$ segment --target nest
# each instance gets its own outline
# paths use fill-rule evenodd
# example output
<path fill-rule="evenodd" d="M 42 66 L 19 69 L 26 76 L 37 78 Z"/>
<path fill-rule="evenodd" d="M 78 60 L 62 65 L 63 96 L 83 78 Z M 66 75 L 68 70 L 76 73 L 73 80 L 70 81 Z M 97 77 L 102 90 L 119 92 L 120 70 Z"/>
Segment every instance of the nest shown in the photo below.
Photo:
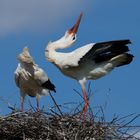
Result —
<path fill-rule="evenodd" d="M 17 140 L 15 139 L 22 140 L 140 140 L 140 138 L 136 138 L 135 136 L 139 131 L 140 133 L 140 126 L 132 126 L 131 123 L 140 116 L 140 114 L 136 115 L 137 114 L 131 114 L 120 118 L 115 116 L 113 118 L 110 122 L 106 121 L 105 118 L 104 112 L 102 107 L 99 107 L 99 108 L 98 112 L 94 115 L 92 111 L 92 109 L 89 103 L 89 109 L 87 113 L 87 117 L 85 121 L 83 118 L 82 103 L 78 104 L 78 106 L 71 108 L 69 113 L 65 113 L 61 111 L 65 106 L 61 105 L 58 105 L 52 95 L 50 94 L 55 106 L 49 108 L 48 112 L 44 111 L 44 109 L 38 112 L 36 112 L 36 110 L 29 102 L 31 109 L 25 112 L 21 112 L 17 110 L 17 109 L 2 98 L 0 99 L 5 102 L 12 111 L 13 112 L 7 115 L 8 116 L 0 117 L 0 140 Z M 79 95 L 80 95 L 77 91 L 75 92 Z M 88 97 L 90 97 L 90 94 L 89 95 Z M 72 104 L 71 102 L 70 105 Z M 66 106 L 68 105 L 67 103 Z M 90 93 L 90 89 L 89 92 Z"/>
<path fill-rule="evenodd" d="M 106 122 L 101 119 L 97 121 L 93 119 L 88 119 L 84 121 L 80 118 L 80 114 L 65 114 L 61 115 L 53 113 L 40 111 L 40 112 L 29 111 L 25 112 L 14 111 L 14 112 L 4 117 L 0 117 L 0 136 L 2 140 L 13 140 L 17 139 L 26 140 L 125 140 L 130 139 L 128 140 L 133 140 L 138 139 L 134 137 L 134 136 L 127 133 L 128 128 L 128 124 L 138 117 L 139 116 L 136 116 L 130 121 L 125 124 L 118 124 L 118 120 L 119 121 L 125 118 L 126 120 L 126 117 L 120 118 L 121 119 L 115 118 L 110 122 Z"/>

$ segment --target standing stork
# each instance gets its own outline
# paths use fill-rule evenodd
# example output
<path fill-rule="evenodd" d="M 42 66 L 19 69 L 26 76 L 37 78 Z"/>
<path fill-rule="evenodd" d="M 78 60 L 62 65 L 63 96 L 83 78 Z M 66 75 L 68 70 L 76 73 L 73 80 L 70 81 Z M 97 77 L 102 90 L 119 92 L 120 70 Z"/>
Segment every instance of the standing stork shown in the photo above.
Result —
<path fill-rule="evenodd" d="M 26 94 L 27 94 L 32 97 L 36 97 L 37 105 L 37 111 L 39 111 L 39 100 L 42 94 L 43 95 L 47 95 L 52 91 L 56 92 L 55 90 L 55 86 L 52 84 L 47 75 L 44 71 L 44 70 L 40 68 L 37 64 L 35 64 L 32 57 L 31 57 L 27 47 L 25 47 L 22 53 L 18 55 L 17 59 L 19 60 L 19 63 L 15 72 L 15 81 L 17 86 L 19 87 L 20 91 L 20 97 L 21 107 L 21 111 L 24 111 L 24 105 L 23 107 L 24 102 L 24 98 Z"/>
<path fill-rule="evenodd" d="M 81 86 L 83 94 L 84 100 L 84 109 L 83 107 L 84 115 L 84 121 L 86 118 L 86 113 L 88 109 L 88 100 L 85 88 L 85 84 L 88 79 L 94 79 L 92 80 L 98 79 L 107 74 L 115 68 L 121 66 L 128 64 L 132 61 L 133 57 L 134 56 L 126 52 L 130 51 L 129 50 L 127 45 L 132 42 L 129 41 L 131 40 L 118 40 L 105 42 L 95 43 L 91 43 L 81 47 L 71 52 L 67 53 L 57 52 L 58 49 L 62 49 L 70 47 L 76 40 L 77 36 L 76 35 L 82 16 L 82 12 L 77 20 L 76 24 L 70 29 L 66 31 L 66 32 L 63 37 L 62 37 L 58 40 L 53 42 L 49 42 L 45 50 L 45 55 L 47 59 L 58 67 L 63 74 L 72 78 L 78 81 Z"/>

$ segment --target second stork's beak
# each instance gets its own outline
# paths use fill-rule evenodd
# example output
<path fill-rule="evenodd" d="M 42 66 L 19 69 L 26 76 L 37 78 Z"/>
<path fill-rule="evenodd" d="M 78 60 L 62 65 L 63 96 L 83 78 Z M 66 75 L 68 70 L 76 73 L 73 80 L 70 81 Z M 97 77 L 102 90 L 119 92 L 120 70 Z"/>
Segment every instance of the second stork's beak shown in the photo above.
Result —
<path fill-rule="evenodd" d="M 82 11 L 78 18 L 76 24 L 70 29 L 68 31 L 69 34 L 76 34 L 78 30 L 79 25 L 83 14 Z"/>

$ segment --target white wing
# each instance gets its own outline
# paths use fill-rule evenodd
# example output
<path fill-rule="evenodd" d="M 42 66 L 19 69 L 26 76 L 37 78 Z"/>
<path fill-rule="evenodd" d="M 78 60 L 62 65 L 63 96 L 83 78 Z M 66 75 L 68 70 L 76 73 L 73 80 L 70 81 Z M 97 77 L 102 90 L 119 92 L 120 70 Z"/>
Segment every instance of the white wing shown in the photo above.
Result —
<path fill-rule="evenodd" d="M 77 67 L 79 64 L 80 59 L 85 56 L 88 52 L 93 47 L 94 43 L 92 43 L 87 45 L 86 45 L 77 49 L 74 51 L 70 53 L 58 53 L 57 51 L 58 55 L 57 57 L 57 53 L 56 55 L 56 59 L 58 57 L 57 62 L 60 64 L 57 64 L 64 68 L 75 67 Z"/>
<path fill-rule="evenodd" d="M 20 66 L 20 64 L 18 64 L 18 66 L 15 72 L 15 81 L 17 86 L 19 87 L 21 80 L 24 81 L 26 81 L 32 76 L 30 72 L 26 71 L 25 69 Z"/>
<path fill-rule="evenodd" d="M 18 66 L 15 72 L 15 82 L 18 87 L 19 87 L 19 82 L 20 76 L 19 72 L 19 68 Z"/>
<path fill-rule="evenodd" d="M 127 44 L 131 43 L 130 42 L 129 40 L 119 40 L 115 41 L 112 41 L 96 43 L 95 44 L 93 43 L 87 45 L 77 49 L 76 50 L 72 52 L 67 54 L 68 53 L 62 53 L 62 56 L 58 58 L 58 63 L 59 61 L 60 66 L 64 67 L 62 68 L 76 67 L 83 63 L 86 63 L 90 61 L 94 61 L 96 63 L 101 63 L 109 60 L 114 57 L 118 55 L 129 51 Z"/>
<path fill-rule="evenodd" d="M 47 74 L 44 72 L 45 71 L 36 65 L 34 65 L 34 79 L 41 85 L 47 81 L 48 79 L 48 77 Z"/>
<path fill-rule="evenodd" d="M 44 70 L 35 65 L 34 68 L 35 72 L 34 70 L 34 78 L 41 87 L 46 88 L 44 90 L 48 89 L 49 90 L 56 92 L 55 87 L 56 86 L 52 83 L 51 82 L 48 77 L 46 73 L 45 74 Z M 43 93 L 43 90 L 42 91 Z"/>

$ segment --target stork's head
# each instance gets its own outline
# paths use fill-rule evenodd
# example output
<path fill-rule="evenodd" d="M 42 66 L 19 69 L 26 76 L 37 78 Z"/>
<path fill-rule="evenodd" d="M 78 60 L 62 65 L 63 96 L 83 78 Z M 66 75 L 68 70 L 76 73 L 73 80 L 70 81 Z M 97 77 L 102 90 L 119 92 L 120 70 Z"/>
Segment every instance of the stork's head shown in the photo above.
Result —
<path fill-rule="evenodd" d="M 19 62 L 24 63 L 31 64 L 35 63 L 33 61 L 33 59 L 30 54 L 27 47 L 24 47 L 23 52 L 19 54 L 17 58 L 19 61 Z"/>
<path fill-rule="evenodd" d="M 57 40 L 53 42 L 49 42 L 46 49 L 46 54 L 48 57 L 48 52 L 52 49 L 56 50 L 57 49 L 62 49 L 70 47 L 76 40 L 77 36 L 76 38 L 76 33 L 77 33 L 80 22 L 83 14 L 81 13 L 78 18 L 75 24 L 72 28 L 67 30 L 64 36 L 58 40 Z"/>
<path fill-rule="evenodd" d="M 64 36 L 64 37 L 68 42 L 73 43 L 75 42 L 77 38 L 77 34 L 78 28 L 80 24 L 80 22 L 83 14 L 82 11 L 78 18 L 76 22 L 72 28 L 67 30 Z"/>

